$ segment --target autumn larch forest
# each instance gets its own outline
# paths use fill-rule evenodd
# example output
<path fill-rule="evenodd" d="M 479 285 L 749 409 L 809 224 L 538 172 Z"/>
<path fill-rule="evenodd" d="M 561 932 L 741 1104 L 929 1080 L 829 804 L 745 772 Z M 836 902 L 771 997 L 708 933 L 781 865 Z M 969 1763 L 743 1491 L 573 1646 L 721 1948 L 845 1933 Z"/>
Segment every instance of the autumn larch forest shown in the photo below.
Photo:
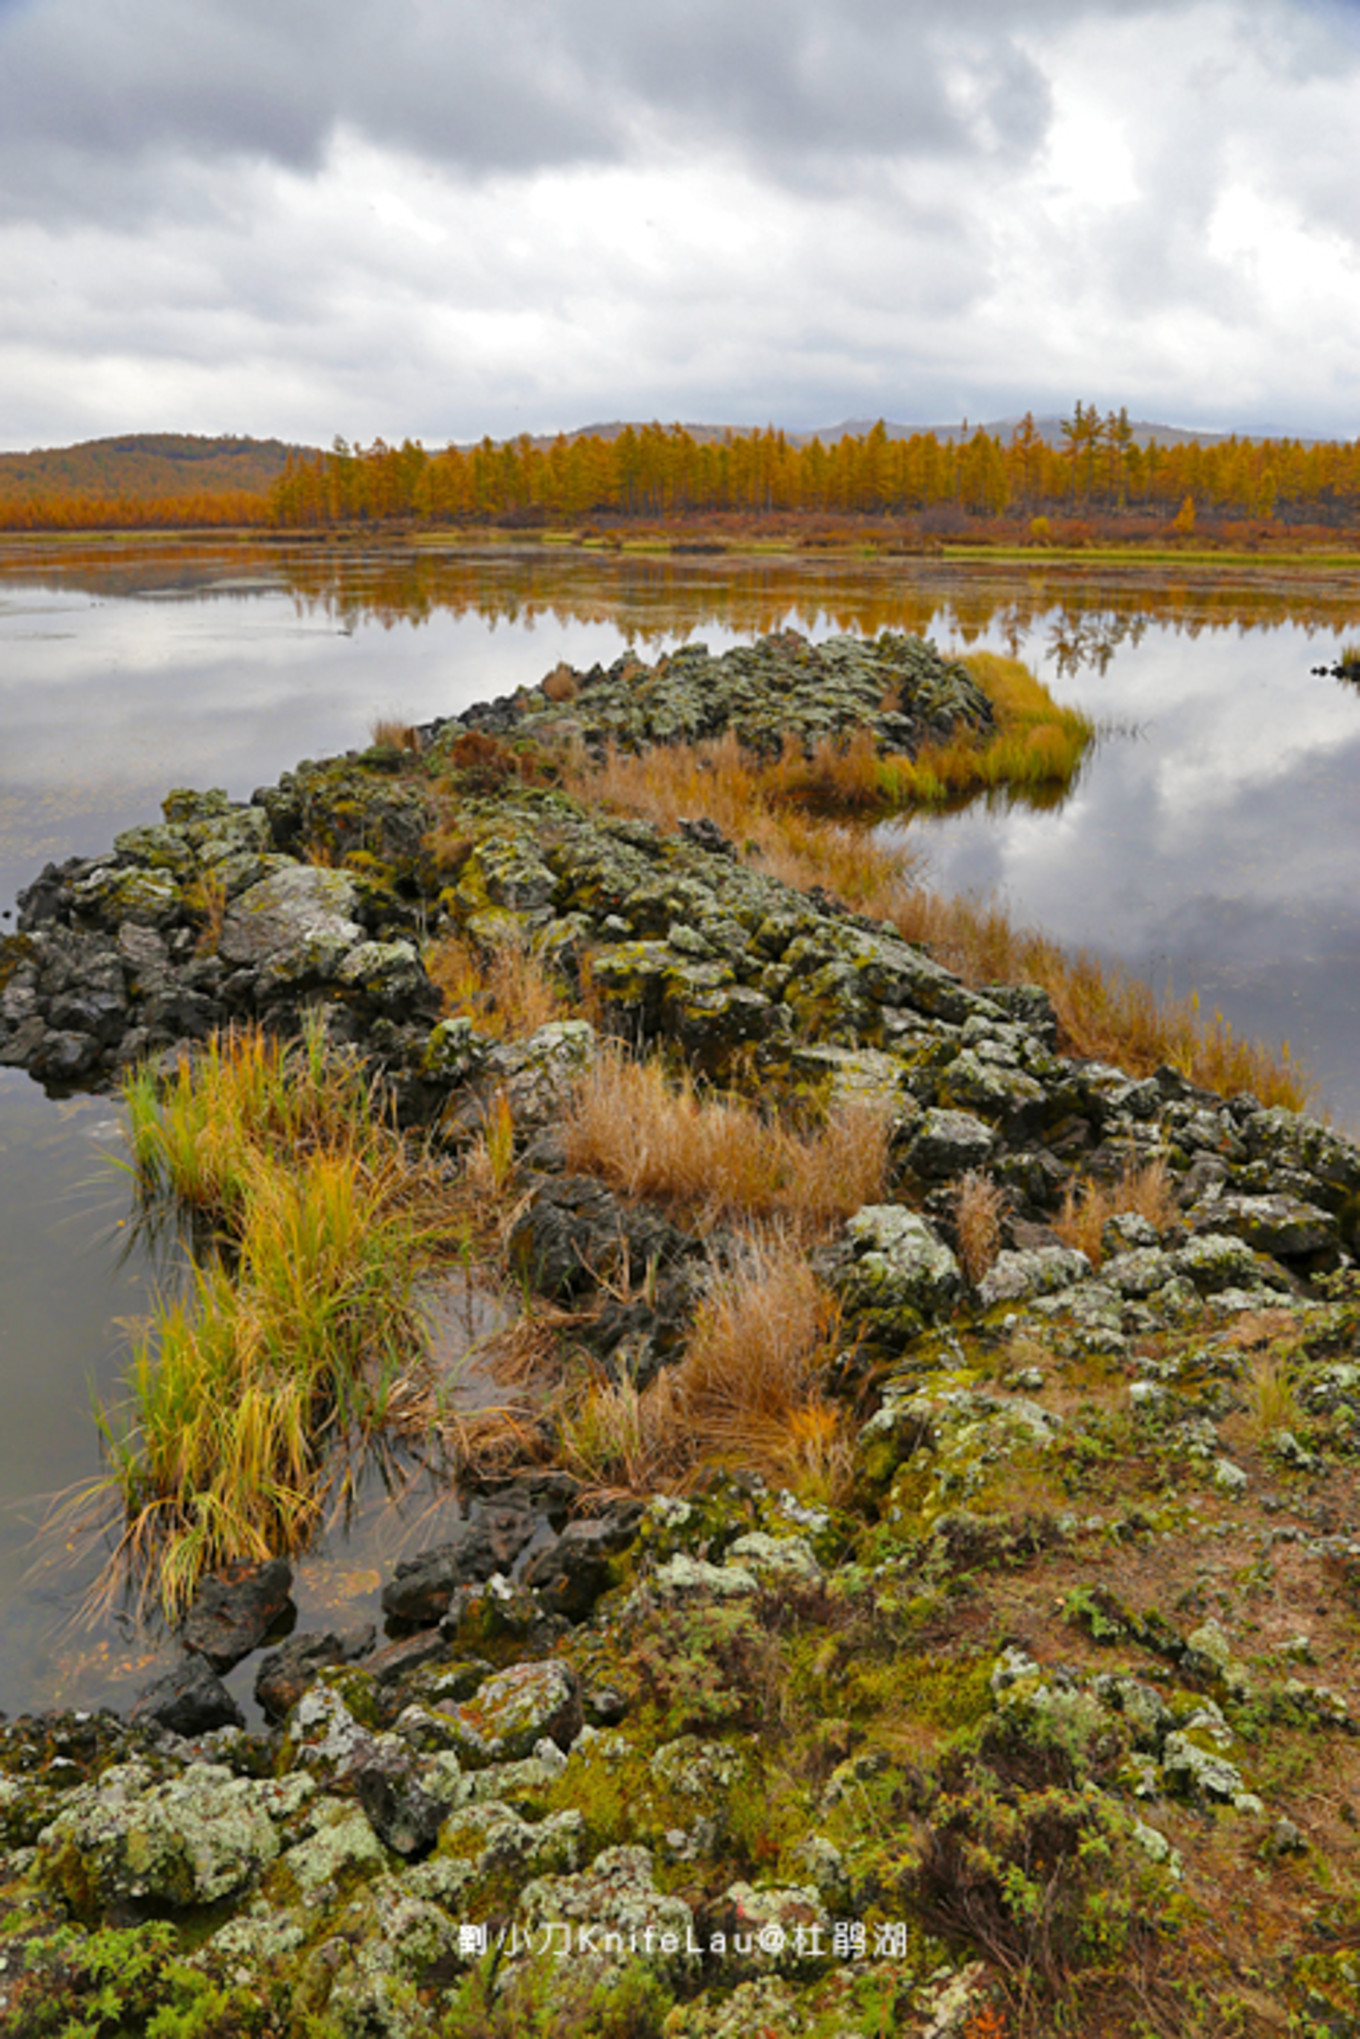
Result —
<path fill-rule="evenodd" d="M 431 454 L 419 442 L 352 444 L 338 438 L 326 452 L 268 442 L 160 439 L 181 452 L 160 464 L 153 481 L 114 458 L 53 470 L 54 456 L 0 456 L 0 528 L 12 531 L 218 527 L 317 531 L 358 525 L 541 528 L 763 525 L 816 537 L 819 523 L 870 519 L 896 526 L 899 539 L 1078 544 L 1091 541 L 1200 543 L 1329 542 L 1360 525 L 1360 441 L 1228 438 L 1165 443 L 1136 432 L 1125 409 L 1105 413 L 1079 400 L 1057 434 L 1045 435 L 1030 413 L 1005 437 L 987 430 L 893 436 L 881 420 L 866 432 L 803 440 L 776 429 L 716 432 L 653 424 L 446 448 Z M 207 453 L 244 446 L 269 450 L 244 486 L 220 486 L 225 461 Z"/>

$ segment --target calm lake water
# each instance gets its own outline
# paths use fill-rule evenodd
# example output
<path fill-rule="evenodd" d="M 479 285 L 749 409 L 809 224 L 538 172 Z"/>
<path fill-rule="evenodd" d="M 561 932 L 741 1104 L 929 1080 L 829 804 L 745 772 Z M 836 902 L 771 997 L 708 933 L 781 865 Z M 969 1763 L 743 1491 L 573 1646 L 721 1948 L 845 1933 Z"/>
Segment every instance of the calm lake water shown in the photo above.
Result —
<path fill-rule="evenodd" d="M 240 798 L 298 761 L 361 745 L 379 713 L 423 720 L 535 681 L 561 658 L 583 667 L 634 644 L 648 657 L 697 635 L 716 649 L 786 625 L 813 637 L 894 627 L 931 634 L 945 651 L 981 645 L 1017 652 L 1105 732 L 1075 791 L 1054 810 L 981 806 L 910 829 L 941 889 L 998 891 L 1013 915 L 1220 1009 L 1238 1032 L 1285 1040 L 1317 1078 L 1319 1103 L 1342 1125 L 1360 1128 L 1360 690 L 1312 674 L 1360 624 L 1360 585 L 1351 574 L 957 566 L 926 560 L 731 560 L 564 552 L 551 547 L 469 551 L 132 544 L 0 547 L 0 908 L 48 859 L 105 848 L 116 829 L 155 818 L 168 787 L 221 785 Z M 19 1072 L 0 1072 L 0 1708 L 125 1700 L 155 1652 L 128 1622 L 83 1629 L 72 1618 L 96 1560 L 32 1571 L 46 1498 L 100 1470 L 89 1392 L 117 1390 L 128 1331 L 155 1275 L 128 1236 L 116 1112 L 106 1099 L 49 1100 Z M 301 1572 L 303 1624 L 372 1616 L 380 1567 L 435 1523 L 391 1516 Z"/>

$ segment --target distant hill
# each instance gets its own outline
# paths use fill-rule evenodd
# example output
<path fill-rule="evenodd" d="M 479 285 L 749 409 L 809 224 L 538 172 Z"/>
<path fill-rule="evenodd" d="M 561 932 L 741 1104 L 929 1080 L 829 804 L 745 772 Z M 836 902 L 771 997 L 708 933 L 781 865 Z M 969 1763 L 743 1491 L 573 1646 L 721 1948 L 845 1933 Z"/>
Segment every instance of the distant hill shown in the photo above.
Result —
<path fill-rule="evenodd" d="M 1197 431 L 1149 421 L 1130 420 L 1134 442 L 1141 447 L 1154 443 L 1164 446 L 1191 444 L 1211 445 L 1224 443 L 1232 436 L 1245 443 L 1257 443 L 1268 437 L 1298 437 L 1293 434 L 1262 434 Z M 1006 443 L 1022 422 L 1020 416 L 996 420 L 973 420 L 951 425 L 922 425 L 884 421 L 889 439 L 906 439 L 918 433 L 930 434 L 943 443 L 970 438 L 978 429 Z M 868 418 L 848 421 L 813 432 L 788 433 L 789 440 L 802 446 L 817 437 L 826 445 L 845 437 L 861 437 L 871 431 L 878 420 Z M 1056 414 L 1032 419 L 1037 433 L 1048 445 L 1060 448 L 1065 444 L 1062 418 Z M 1300 441 L 1307 446 L 1317 443 L 1315 439 L 1306 437 Z"/>
<path fill-rule="evenodd" d="M 283 469 L 289 452 L 308 455 L 316 449 L 289 446 L 280 440 L 230 436 L 212 437 L 167 433 L 141 433 L 89 441 L 62 448 L 0 454 L 0 502 L 67 494 L 103 497 L 169 498 L 222 491 L 264 492 Z"/>
<path fill-rule="evenodd" d="M 971 437 L 979 429 L 1007 443 L 1022 420 L 1018 416 L 995 420 L 974 420 L 951 424 L 924 424 L 884 420 L 886 435 L 895 441 L 926 433 L 945 443 Z M 1153 443 L 1169 446 L 1197 443 L 1205 446 L 1223 443 L 1234 434 L 1181 428 L 1151 421 L 1132 420 L 1133 442 L 1141 447 Z M 785 430 L 787 442 L 801 448 L 817 438 L 826 446 L 848 437 L 864 437 L 879 420 L 866 416 L 811 430 Z M 743 436 L 762 430 L 766 426 L 697 424 L 687 423 L 681 427 L 697 444 L 719 442 L 729 434 Z M 640 430 L 645 420 L 618 420 L 576 428 L 564 435 L 570 442 L 587 436 L 613 441 L 626 429 Z M 1057 414 L 1033 418 L 1034 427 L 1046 444 L 1060 449 L 1065 443 L 1062 418 Z M 1234 436 L 1246 443 L 1257 443 L 1269 437 L 1300 437 L 1295 434 L 1238 433 Z M 547 446 L 554 435 L 535 435 L 534 444 Z M 1315 437 L 1301 437 L 1304 446 L 1318 443 Z M 661 420 L 668 429 L 673 421 Z"/>

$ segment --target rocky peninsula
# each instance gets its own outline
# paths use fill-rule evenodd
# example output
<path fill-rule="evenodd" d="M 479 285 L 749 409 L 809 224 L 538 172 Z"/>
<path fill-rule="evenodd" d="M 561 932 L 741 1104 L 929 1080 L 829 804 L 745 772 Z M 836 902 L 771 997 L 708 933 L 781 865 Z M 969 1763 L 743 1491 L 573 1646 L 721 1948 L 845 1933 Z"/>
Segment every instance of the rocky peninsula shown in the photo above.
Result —
<path fill-rule="evenodd" d="M 1360 1481 L 1360 1148 L 1319 1121 L 1254 1095 L 1075 1054 L 1042 987 L 965 980 L 834 882 L 796 883 L 700 803 L 673 824 L 590 793 L 619 761 L 688 757 L 713 785 L 738 751 L 783 803 L 1005 739 L 1004 714 L 974 671 L 888 633 L 812 646 L 790 635 L 736 651 L 549 674 L 540 688 L 288 773 L 244 802 L 183 790 L 103 855 L 48 867 L 21 898 L 19 932 L 0 943 L 0 1059 L 54 1088 L 144 1081 L 186 1095 L 220 1044 L 251 1029 L 358 1070 L 418 1164 L 460 1212 L 486 1282 L 518 1298 L 515 1419 L 441 1429 L 464 1501 L 457 1534 L 401 1564 L 382 1594 L 386 1628 L 287 1636 L 290 1549 L 214 1565 L 177 1619 L 184 1659 L 131 1714 L 71 1713 L 0 1724 L 0 2014 L 9 2033 L 364 2035 L 930 2035 L 1360 2033 Z M 256 1653 L 261 1729 L 247 1728 L 221 1676 Z"/>

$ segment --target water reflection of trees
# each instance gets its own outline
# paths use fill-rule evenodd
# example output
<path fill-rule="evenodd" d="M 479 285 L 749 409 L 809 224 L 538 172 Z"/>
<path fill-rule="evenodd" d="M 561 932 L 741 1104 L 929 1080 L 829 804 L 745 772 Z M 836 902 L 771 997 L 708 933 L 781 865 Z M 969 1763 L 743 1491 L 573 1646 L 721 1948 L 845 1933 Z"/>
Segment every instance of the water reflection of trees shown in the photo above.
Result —
<path fill-rule="evenodd" d="M 718 628 L 752 636 L 782 627 L 873 633 L 885 628 L 945 635 L 969 645 L 985 638 L 1017 650 L 1039 630 L 1060 675 L 1106 668 L 1118 649 L 1138 643 L 1151 622 L 1187 633 L 1301 626 L 1311 632 L 1334 633 L 1360 626 L 1360 593 L 1354 576 L 1340 569 L 1108 563 L 1016 563 L 893 557 L 690 556 L 526 547 L 299 544 L 139 545 L 3 548 L 0 577 L 60 589 L 122 595 L 245 600 L 267 589 L 284 589 L 302 614 L 319 614 L 345 629 L 420 625 L 439 613 L 519 626 L 605 623 L 642 642 Z"/>

